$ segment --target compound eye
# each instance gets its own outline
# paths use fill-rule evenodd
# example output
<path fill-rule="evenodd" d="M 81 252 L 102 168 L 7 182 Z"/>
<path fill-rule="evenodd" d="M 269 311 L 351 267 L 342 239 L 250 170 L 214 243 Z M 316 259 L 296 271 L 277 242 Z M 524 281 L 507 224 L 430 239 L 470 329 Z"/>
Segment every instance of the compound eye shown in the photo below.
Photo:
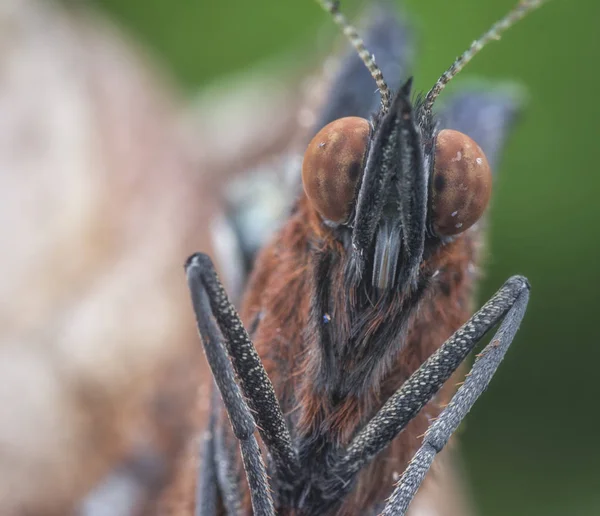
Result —
<path fill-rule="evenodd" d="M 366 119 L 355 117 L 347 117 L 332 122 L 319 131 L 309 144 L 304 156 L 302 168 L 302 177 L 305 193 L 313 206 L 323 218 L 339 224 L 347 221 L 351 213 L 356 191 L 356 186 L 362 171 L 370 133 L 370 124 Z"/>
<path fill-rule="evenodd" d="M 454 130 L 444 129 L 437 135 L 431 189 L 430 213 L 434 231 L 440 236 L 449 236 L 459 234 L 473 225 L 482 215 L 490 199 L 492 184 L 492 176 L 490 167 L 486 157 L 482 150 L 471 138 L 464 134 Z"/>

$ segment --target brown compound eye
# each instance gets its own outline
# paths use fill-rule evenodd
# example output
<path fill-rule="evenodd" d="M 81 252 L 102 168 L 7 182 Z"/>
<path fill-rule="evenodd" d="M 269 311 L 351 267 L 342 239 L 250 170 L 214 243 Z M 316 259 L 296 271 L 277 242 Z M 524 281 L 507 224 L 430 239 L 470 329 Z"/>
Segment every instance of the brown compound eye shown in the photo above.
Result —
<path fill-rule="evenodd" d="M 355 196 L 356 186 L 363 168 L 370 132 L 370 124 L 366 119 L 355 117 L 347 117 L 332 122 L 319 131 L 309 144 L 304 156 L 302 168 L 302 179 L 305 192 L 314 207 L 322 217 L 336 223 L 342 223 L 347 221 L 350 215 Z"/>
<path fill-rule="evenodd" d="M 454 130 L 444 129 L 437 135 L 432 179 L 431 184 L 431 197 L 430 212 L 434 231 L 440 236 L 448 236 L 455 235 L 464 231 L 473 225 L 482 215 L 488 204 L 491 195 L 492 181 L 492 176 L 490 167 L 486 157 L 482 150 L 471 138 L 464 134 Z"/>

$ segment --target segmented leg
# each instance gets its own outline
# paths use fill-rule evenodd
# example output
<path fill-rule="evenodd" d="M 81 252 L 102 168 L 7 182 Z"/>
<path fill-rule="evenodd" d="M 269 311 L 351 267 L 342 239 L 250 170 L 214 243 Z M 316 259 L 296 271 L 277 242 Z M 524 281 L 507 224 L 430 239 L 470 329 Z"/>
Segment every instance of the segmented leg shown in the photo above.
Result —
<path fill-rule="evenodd" d="M 489 384 L 513 339 L 524 316 L 529 296 L 529 291 L 526 287 L 520 293 L 504 319 L 493 339 L 477 357 L 471 370 L 464 383 L 454 396 L 449 404 L 426 432 L 423 443 L 404 472 L 383 511 L 381 516 L 403 516 L 421 484 L 435 457 L 442 449 L 479 397 Z"/>
<path fill-rule="evenodd" d="M 218 489 L 218 494 L 225 510 L 225 514 L 230 515 L 234 515 L 241 514 L 243 506 L 244 496 L 243 484 L 245 481 L 245 474 L 240 471 L 238 462 L 239 456 L 239 442 L 234 434 L 230 432 L 231 428 L 230 422 L 221 417 L 215 421 L 214 446 L 216 472 Z M 222 406 L 220 402 L 213 404 L 212 408 L 218 416 L 223 416 L 220 413 Z M 196 504 L 201 502 L 197 499 Z"/>
<path fill-rule="evenodd" d="M 217 501 L 218 497 L 216 465 L 215 462 L 215 439 L 214 435 L 215 427 L 215 405 L 211 405 L 211 413 L 208 427 L 203 436 L 203 440 L 202 444 L 198 469 L 198 477 L 196 492 L 196 501 L 195 516 L 217 516 Z"/>
<path fill-rule="evenodd" d="M 209 258 L 198 254 L 191 257 L 186 264 L 186 270 L 198 327 L 209 364 L 220 392 L 235 435 L 239 442 L 250 491 L 253 510 L 256 515 L 275 515 L 265 468 L 259 448 L 254 435 L 256 427 L 255 421 L 235 379 L 232 364 L 227 358 L 226 347 L 243 386 L 250 384 L 244 390 L 244 394 L 248 400 L 263 394 L 256 391 L 255 371 L 249 359 L 248 343 L 254 349 L 248 338 L 244 341 L 239 334 L 247 336 L 235 311 L 228 301 Z M 258 421 L 264 420 L 264 414 L 257 414 Z M 264 405 L 252 403 L 264 411 Z M 221 330 L 225 339 L 224 343 L 219 330 Z"/>
<path fill-rule="evenodd" d="M 501 329 L 503 333 L 506 324 L 515 331 L 523 315 L 529 292 L 529 284 L 524 277 L 514 276 L 505 283 L 500 290 L 426 361 L 422 365 L 383 406 L 375 416 L 353 440 L 342 457 L 332 468 L 331 482 L 340 484 L 339 489 L 345 493 L 351 486 L 351 482 L 357 472 L 370 461 L 390 443 L 431 399 L 454 372 L 485 334 L 491 329 L 506 315 L 506 320 Z"/>

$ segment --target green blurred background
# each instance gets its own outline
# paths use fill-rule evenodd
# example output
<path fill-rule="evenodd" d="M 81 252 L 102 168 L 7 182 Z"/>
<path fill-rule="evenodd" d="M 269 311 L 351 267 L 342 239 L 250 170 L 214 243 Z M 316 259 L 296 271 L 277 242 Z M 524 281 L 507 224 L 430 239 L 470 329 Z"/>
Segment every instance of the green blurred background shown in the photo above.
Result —
<path fill-rule="evenodd" d="M 480 297 L 488 296 L 512 273 L 528 275 L 533 287 L 530 307 L 524 325 L 489 391 L 476 406 L 462 432 L 465 466 L 480 515 L 600 515 L 600 445 L 597 441 L 600 347 L 596 336 L 600 305 L 597 228 L 600 218 L 600 179 L 595 162 L 600 110 L 597 87 L 600 76 L 600 3 L 596 0 L 554 0 L 506 33 L 501 42 L 492 44 L 463 72 L 463 76 L 513 80 L 522 84 L 530 96 L 527 108 L 509 143 L 494 197 L 487 276 Z M 210 1 L 204 0 L 103 0 L 96 2 L 169 68 L 189 94 L 223 75 L 275 61 L 289 70 L 320 63 L 338 35 L 332 22 L 313 0 Z M 403 0 L 418 34 L 419 52 L 415 73 L 417 89 L 426 89 L 462 50 L 512 6 L 513 0 Z M 351 18 L 360 12 L 359 2 L 345 0 L 342 7 Z"/>

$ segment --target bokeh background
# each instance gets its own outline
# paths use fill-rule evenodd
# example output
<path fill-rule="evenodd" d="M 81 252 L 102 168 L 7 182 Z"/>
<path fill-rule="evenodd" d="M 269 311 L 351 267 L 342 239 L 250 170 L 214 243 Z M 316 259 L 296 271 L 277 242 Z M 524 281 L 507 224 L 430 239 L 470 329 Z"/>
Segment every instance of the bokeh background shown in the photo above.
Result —
<path fill-rule="evenodd" d="M 479 296 L 486 299 L 510 274 L 526 274 L 533 287 L 529 311 L 522 329 L 488 392 L 476 406 L 461 433 L 466 471 L 479 514 L 486 515 L 600 515 L 599 375 L 598 314 L 600 307 L 600 248 L 597 237 L 600 220 L 600 176 L 596 167 L 600 103 L 597 90 L 600 56 L 600 4 L 594 0 L 554 0 L 509 31 L 499 43 L 493 43 L 465 69 L 460 80 L 475 77 L 515 81 L 523 87 L 528 97 L 524 113 L 507 146 L 493 200 L 486 277 Z M 284 2 L 277 0 L 212 2 L 205 0 L 98 0 L 95 4 L 170 71 L 183 92 L 190 96 L 218 81 L 239 80 L 239 72 L 261 68 L 280 69 L 282 75 L 315 70 L 333 47 L 340 48 L 341 38 L 328 16 L 311 0 Z M 427 89 L 460 52 L 513 5 L 513 0 L 403 0 L 402 7 L 410 15 L 418 40 L 418 53 L 414 70 L 417 89 Z M 346 0 L 342 6 L 351 19 L 361 13 L 362 3 Z"/>

